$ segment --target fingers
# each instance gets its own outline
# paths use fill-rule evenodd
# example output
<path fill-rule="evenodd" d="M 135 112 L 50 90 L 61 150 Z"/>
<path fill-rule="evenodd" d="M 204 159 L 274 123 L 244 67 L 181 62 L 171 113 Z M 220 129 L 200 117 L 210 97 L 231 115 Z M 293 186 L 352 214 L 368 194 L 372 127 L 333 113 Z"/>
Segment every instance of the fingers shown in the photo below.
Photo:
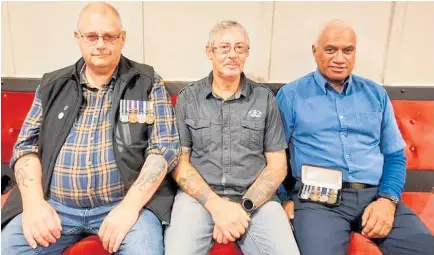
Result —
<path fill-rule="evenodd" d="M 52 215 L 54 222 L 55 225 L 60 232 L 62 231 L 61 219 L 60 218 L 56 211 L 55 211 L 53 207 L 53 211 Z"/>
<path fill-rule="evenodd" d="M 56 242 L 56 238 L 53 235 L 49 230 L 49 228 L 46 223 L 46 221 L 41 221 L 37 223 L 37 226 L 39 234 L 41 235 L 43 239 L 49 243 L 54 243 Z"/>
<path fill-rule="evenodd" d="M 27 228 L 23 228 L 23 233 L 26 240 L 29 245 L 32 249 L 35 249 L 37 246 L 37 244 L 31 233 Z"/>
<path fill-rule="evenodd" d="M 384 222 L 386 223 L 384 224 L 382 229 L 380 231 L 379 236 L 378 234 L 379 238 L 381 238 L 386 237 L 390 232 L 392 228 L 392 224 L 388 222 Z"/>
<path fill-rule="evenodd" d="M 369 234 L 373 229 L 377 221 L 377 218 L 375 216 L 371 216 L 367 221 L 362 231 L 362 234 L 366 236 L 368 236 L 368 232 Z"/>
<path fill-rule="evenodd" d="M 223 239 L 223 233 L 221 231 L 217 231 L 216 235 L 216 239 L 217 243 L 222 243 Z"/>
<path fill-rule="evenodd" d="M 382 229 L 384 225 L 384 221 L 380 220 L 377 217 L 377 220 L 373 228 L 370 232 L 368 232 L 367 236 L 371 238 L 375 238 L 379 237 L 379 234 Z"/>
<path fill-rule="evenodd" d="M 235 231 L 225 230 L 221 231 L 223 232 L 223 236 L 228 239 L 228 241 L 234 242 L 235 240 L 236 239 L 232 236 L 232 232 L 236 232 Z"/>
<path fill-rule="evenodd" d="M 362 227 L 366 227 L 365 226 L 368 220 L 369 219 L 372 212 L 372 207 L 370 206 L 368 206 L 365 210 L 362 216 Z"/>
<path fill-rule="evenodd" d="M 107 251 L 110 251 L 108 252 L 113 253 L 114 244 L 115 244 L 118 234 L 118 231 L 114 230 L 113 232 L 112 230 L 110 237 L 108 238 L 109 240 L 108 248 Z"/>
<path fill-rule="evenodd" d="M 49 219 L 46 219 L 45 221 L 46 227 L 47 225 L 48 230 L 51 234 L 53 236 L 57 239 L 59 239 L 61 235 L 60 229 L 58 228 L 57 224 L 53 218 Z"/>
<path fill-rule="evenodd" d="M 294 219 L 295 214 L 294 211 L 294 203 L 293 201 L 290 201 L 286 202 L 284 206 L 285 210 L 285 211 L 287 215 L 290 220 Z"/>
<path fill-rule="evenodd" d="M 32 226 L 31 229 L 31 234 L 35 241 L 40 244 L 40 245 L 44 247 L 48 247 L 49 243 L 43 238 L 38 229 L 36 226 Z"/>
<path fill-rule="evenodd" d="M 104 249 L 108 251 L 110 242 L 110 240 L 113 230 L 110 226 L 106 226 L 104 230 L 102 236 L 101 234 L 100 239 L 103 245 Z"/>

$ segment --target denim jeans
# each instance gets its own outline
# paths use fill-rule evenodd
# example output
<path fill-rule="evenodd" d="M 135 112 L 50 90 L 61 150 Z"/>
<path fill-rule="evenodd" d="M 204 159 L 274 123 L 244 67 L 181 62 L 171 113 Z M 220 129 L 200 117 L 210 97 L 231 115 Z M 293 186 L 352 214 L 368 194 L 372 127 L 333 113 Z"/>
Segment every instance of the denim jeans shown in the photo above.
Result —
<path fill-rule="evenodd" d="M 212 235 L 214 226 L 213 220 L 210 214 L 198 201 L 180 190 L 176 196 L 172 212 L 171 223 L 166 230 L 165 235 L 165 243 L 166 255 L 203 255 L 208 253 L 213 243 Z M 237 242 L 244 255 L 298 255 L 300 254 L 287 217 L 280 203 L 273 201 L 266 203 L 253 213 L 248 228 L 245 233 Z"/>
<path fill-rule="evenodd" d="M 49 198 L 48 203 L 54 207 L 60 217 L 62 224 L 62 229 L 61 238 L 57 240 L 55 244 L 50 244 L 47 248 L 40 246 L 33 249 L 29 246 L 22 232 L 22 214 L 17 215 L 3 230 L 1 235 L 1 254 L 7 255 L 18 254 L 30 255 L 31 254 L 61 254 L 64 250 L 78 241 L 86 235 L 93 234 L 97 234 L 101 224 L 110 211 L 120 202 L 114 203 L 94 208 L 85 209 L 68 207 Z M 154 213 L 146 209 L 141 210 L 138 220 L 124 239 L 117 254 L 140 254 L 161 255 L 164 253 L 163 240 L 163 232 L 161 223 Z"/>

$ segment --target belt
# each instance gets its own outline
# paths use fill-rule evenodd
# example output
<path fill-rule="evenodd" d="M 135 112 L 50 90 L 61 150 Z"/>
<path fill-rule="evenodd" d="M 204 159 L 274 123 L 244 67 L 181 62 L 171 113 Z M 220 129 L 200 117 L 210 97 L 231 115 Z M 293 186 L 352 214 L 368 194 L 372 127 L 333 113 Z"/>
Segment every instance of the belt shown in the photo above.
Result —
<path fill-rule="evenodd" d="M 360 183 L 355 183 L 345 182 L 342 184 L 342 188 L 348 188 L 361 189 L 365 189 L 369 188 L 378 187 L 375 185 L 366 184 Z"/>

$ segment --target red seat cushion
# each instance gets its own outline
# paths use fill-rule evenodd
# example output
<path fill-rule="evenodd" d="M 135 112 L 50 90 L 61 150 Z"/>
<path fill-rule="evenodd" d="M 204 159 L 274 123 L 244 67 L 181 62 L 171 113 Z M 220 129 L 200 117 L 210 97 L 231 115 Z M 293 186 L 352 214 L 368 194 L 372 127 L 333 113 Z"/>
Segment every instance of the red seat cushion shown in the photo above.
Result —
<path fill-rule="evenodd" d="M 107 255 L 111 254 L 104 250 L 104 249 L 98 236 L 94 235 L 95 236 L 90 236 L 73 245 L 64 252 L 63 251 L 63 255 L 76 255 L 82 254 L 103 255 Z"/>

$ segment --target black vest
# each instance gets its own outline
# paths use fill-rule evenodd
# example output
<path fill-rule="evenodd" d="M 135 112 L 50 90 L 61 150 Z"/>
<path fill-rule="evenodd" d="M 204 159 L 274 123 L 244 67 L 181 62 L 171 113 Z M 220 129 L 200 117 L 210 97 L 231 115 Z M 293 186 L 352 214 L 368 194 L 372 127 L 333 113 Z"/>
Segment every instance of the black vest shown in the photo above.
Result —
<path fill-rule="evenodd" d="M 84 64 L 84 60 L 80 59 L 76 64 L 44 75 L 40 85 L 40 90 L 43 114 L 43 118 L 39 136 L 40 156 L 42 164 L 42 180 L 43 190 L 46 198 L 50 189 L 51 178 L 57 157 L 77 117 L 83 99 L 82 85 L 80 85 L 79 72 Z M 148 101 L 153 84 L 154 72 L 152 67 L 134 62 L 122 56 L 119 63 L 118 73 L 114 91 L 112 106 L 113 140 L 113 147 L 116 160 L 121 173 L 122 180 L 127 189 L 134 183 L 145 161 L 145 151 L 148 145 L 148 129 L 152 127 L 150 125 L 137 123 L 132 124 L 119 122 L 119 103 L 121 99 Z M 154 212 L 161 221 L 168 223 L 176 190 L 176 186 L 171 176 L 167 175 L 154 195 L 145 207 Z M 14 187 L 2 211 L 1 223 L 3 228 L 12 218 L 22 212 L 22 205 L 21 196 L 17 187 Z M 64 117 L 59 119 L 58 114 L 64 111 Z M 64 110 L 65 105 L 69 105 L 68 109 Z"/>

